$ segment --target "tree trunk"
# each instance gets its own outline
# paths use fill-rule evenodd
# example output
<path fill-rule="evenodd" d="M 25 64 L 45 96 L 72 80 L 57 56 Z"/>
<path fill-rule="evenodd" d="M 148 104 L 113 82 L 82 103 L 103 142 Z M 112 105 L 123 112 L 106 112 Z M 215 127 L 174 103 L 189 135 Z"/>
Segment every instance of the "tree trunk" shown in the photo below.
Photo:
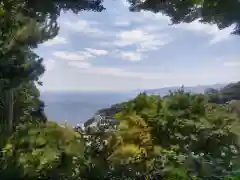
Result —
<path fill-rule="evenodd" d="M 13 116 L 14 106 L 13 106 L 14 104 L 13 89 L 10 89 L 9 92 L 9 99 L 8 103 L 9 101 L 8 108 L 8 127 L 9 133 L 11 133 L 13 129 Z"/>
<path fill-rule="evenodd" d="M 13 90 L 11 89 L 9 89 L 5 91 L 5 110 L 4 127 L 4 131 L 8 133 L 9 135 L 12 132 L 13 128 Z"/>
<path fill-rule="evenodd" d="M 11 135 L 13 128 L 13 104 L 14 106 L 13 97 L 13 89 L 8 89 L 10 90 L 5 90 L 4 94 L 3 92 L 4 102 L 4 106 L 2 110 L 3 110 L 1 114 L 0 127 L 0 149 L 5 143 L 5 141 L 8 136 Z"/>

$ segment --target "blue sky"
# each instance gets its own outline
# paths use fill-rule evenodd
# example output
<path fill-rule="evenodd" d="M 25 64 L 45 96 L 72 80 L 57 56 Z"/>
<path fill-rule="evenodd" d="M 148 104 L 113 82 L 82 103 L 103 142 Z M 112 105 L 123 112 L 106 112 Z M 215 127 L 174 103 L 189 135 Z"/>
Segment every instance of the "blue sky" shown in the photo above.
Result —
<path fill-rule="evenodd" d="M 159 13 L 155 14 L 148 12 L 142 12 L 134 13 L 128 11 L 128 4 L 123 1 L 112 1 L 105 3 L 106 11 L 100 13 L 94 12 L 82 12 L 78 15 L 67 13 L 63 13 L 58 20 L 61 28 L 59 35 L 55 38 L 39 46 L 37 53 L 45 59 L 46 72 L 42 77 L 43 84 L 42 91 L 100 91 L 104 90 L 111 91 L 123 91 L 127 90 L 159 88 L 169 86 L 181 86 L 179 85 L 192 86 L 201 84 L 208 85 L 206 84 L 224 83 L 240 80 L 240 63 L 239 54 L 240 36 L 230 35 L 233 26 L 220 31 L 215 25 L 202 24 L 197 21 L 190 24 L 168 25 L 171 23 L 169 18 Z"/>

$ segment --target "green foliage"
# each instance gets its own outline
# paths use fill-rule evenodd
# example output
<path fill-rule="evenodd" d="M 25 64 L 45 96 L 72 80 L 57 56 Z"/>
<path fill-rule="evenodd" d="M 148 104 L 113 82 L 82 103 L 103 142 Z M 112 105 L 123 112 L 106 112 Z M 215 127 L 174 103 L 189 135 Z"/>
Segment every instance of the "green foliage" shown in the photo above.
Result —
<path fill-rule="evenodd" d="M 179 179 L 183 180 L 192 179 L 211 179 L 215 180 L 229 176 L 230 177 L 236 175 L 240 166 L 239 155 L 239 125 L 240 121 L 239 117 L 232 109 L 231 105 L 217 104 L 209 104 L 206 96 L 199 94 L 194 94 L 186 93 L 181 89 L 178 91 L 172 92 L 165 98 L 149 95 L 142 93 L 135 98 L 118 106 L 121 107 L 121 112 L 116 111 L 116 106 L 114 106 L 113 112 L 119 112 L 114 115 L 118 119 L 119 123 L 116 129 L 111 129 L 110 123 L 103 129 L 99 127 L 97 132 L 89 134 L 83 131 L 76 132 L 66 126 L 61 127 L 54 123 L 50 122 L 46 124 L 33 124 L 20 126 L 16 131 L 8 140 L 3 150 L 1 161 L 2 167 L 2 177 L 24 179 L 30 178 L 39 179 L 106 179 L 104 180 L 123 179 L 138 180 L 145 179 L 152 180 L 156 179 L 163 180 Z M 111 113 L 111 108 L 106 112 Z"/>
<path fill-rule="evenodd" d="M 239 34 L 240 30 L 239 26 L 240 22 L 239 9 L 240 11 L 240 2 L 237 0 L 162 0 L 156 1 L 158 0 L 148 0 L 144 1 L 134 0 L 128 0 L 131 5 L 130 9 L 134 11 L 138 11 L 143 10 L 151 11 L 155 13 L 161 12 L 171 18 L 171 20 L 174 24 L 184 22 L 189 23 L 199 18 L 202 23 L 215 24 L 221 29 L 234 25 L 235 26 L 234 33 Z"/>
<path fill-rule="evenodd" d="M 222 104 L 208 103 L 210 97 L 219 103 L 238 99 L 238 84 L 227 86 L 219 92 L 212 90 L 206 96 L 186 93 L 181 89 L 176 92 L 171 92 L 168 97 L 150 96 L 145 93 L 141 93 L 133 100 L 114 106 L 109 110 L 105 109 L 103 113 L 117 118 L 119 122 L 117 128 L 112 128 L 109 122 L 103 127 L 98 124 L 97 131 L 90 134 L 83 132 L 78 133 L 66 126 L 62 127 L 52 122 L 45 122 L 43 110 L 44 105 L 39 99 L 39 93 L 35 86 L 36 82 L 40 84 L 39 77 L 44 73 L 43 60 L 32 50 L 40 44 L 58 35 L 59 28 L 57 21 L 61 11 L 66 11 L 70 10 L 75 13 L 85 10 L 103 11 L 102 0 L 88 1 L 84 0 L 3 0 L 0 3 L 0 97 L 1 135 L 5 135 L 4 147 L 1 152 L 0 161 L 0 174 L 2 179 L 16 179 L 20 180 L 33 179 L 62 179 L 67 180 L 84 179 L 101 179 L 105 180 L 122 179 L 153 179 L 189 179 L 195 177 L 199 179 L 215 179 L 231 174 L 236 175 L 240 166 L 239 155 L 239 129 L 240 117 L 236 113 L 238 103 Z M 131 0 L 132 10 L 150 10 L 154 12 L 162 12 L 171 17 L 172 23 L 187 22 L 200 18 L 201 22 L 216 23 L 221 29 L 236 23 L 235 33 L 239 33 L 239 16 L 240 2 L 236 0 L 222 0 L 216 1 L 204 0 L 190 0 L 182 1 L 178 0 L 162 1 L 147 0 L 143 2 Z M 11 134 L 2 134 L 2 124 L 15 127 L 15 131 Z M 7 116 L 3 115 L 7 111 Z"/>
<path fill-rule="evenodd" d="M 19 101 L 14 98 L 23 98 L 18 96 L 19 88 L 21 88 L 27 84 L 36 82 L 40 85 L 39 78 L 45 70 L 42 64 L 43 59 L 36 54 L 33 49 L 37 47 L 40 44 L 48 40 L 53 38 L 58 34 L 59 28 L 57 21 L 57 19 L 62 11 L 66 11 L 70 10 L 75 13 L 85 10 L 102 11 L 104 8 L 101 0 L 87 1 L 89 0 L 36 0 L 0 0 L 0 22 L 1 26 L 0 31 L 0 89 L 5 95 L 1 95 L 1 101 L 4 101 L 3 107 L 0 107 L 0 115 L 2 116 L 3 112 L 7 113 L 1 118 L 0 126 L 0 133 L 6 132 L 10 133 L 14 130 L 16 123 L 14 120 L 18 122 L 25 118 L 26 114 L 20 117 L 14 117 L 15 114 L 22 114 L 23 110 L 22 106 L 15 111 L 14 101 Z M 35 112 L 34 116 L 38 116 L 42 113 L 43 105 L 34 112 L 38 111 L 38 115 Z M 33 117 L 28 117 L 29 121 Z M 24 102 L 23 106 L 27 104 Z M 29 106 L 30 109 L 33 106 Z"/>
<path fill-rule="evenodd" d="M 176 168 L 168 172 L 164 175 L 164 179 L 169 180 L 184 180 L 188 179 L 187 173 L 185 169 L 181 168 Z"/>
<path fill-rule="evenodd" d="M 0 44 L 0 75 L 1 85 L 4 89 L 8 89 L 17 87 L 23 82 L 27 82 L 33 80 L 38 81 L 38 77 L 44 72 L 44 68 L 41 64 L 43 60 L 35 54 L 31 49 L 37 46 L 37 44 L 49 38 L 42 28 L 40 24 L 38 24 L 36 20 L 25 17 L 18 11 L 22 6 L 19 1 L 3 1 L 2 4 L 2 8 L 9 13 L 4 13 L 1 19 L 1 27 L 0 31 L 1 35 Z"/>
<path fill-rule="evenodd" d="M 232 108 L 236 113 L 240 115 L 240 100 L 232 100 L 229 104 L 231 108 L 232 106 Z"/>
<path fill-rule="evenodd" d="M 61 179 L 77 177 L 80 169 L 80 165 L 84 162 L 84 147 L 82 138 L 79 134 L 67 127 L 61 127 L 55 123 L 51 122 L 46 123 L 48 124 L 40 124 L 36 125 L 32 124 L 26 125 L 21 126 L 8 140 L 4 148 L 2 153 L 1 162 L 3 166 L 1 177 L 6 177 L 3 179 L 13 179 L 17 178 L 24 179 Z"/>
<path fill-rule="evenodd" d="M 19 87 L 14 90 L 13 105 L 13 110 L 12 114 L 13 118 L 13 129 L 15 129 L 15 127 L 21 123 L 27 122 L 44 122 L 47 120 L 44 111 L 44 103 L 39 99 L 40 97 L 40 93 L 36 86 L 34 82 L 31 82 L 27 83 L 22 83 Z M 6 104 L 8 104 L 8 91 L 4 91 L 6 90 L 0 88 L 0 130 L 1 134 L 6 132 L 8 123 L 6 123 L 6 120 L 8 116 L 8 110 Z"/>
<path fill-rule="evenodd" d="M 236 82 L 238 83 L 232 83 L 219 90 L 220 91 L 216 90 L 212 89 L 213 90 L 208 90 L 206 94 L 209 96 L 209 101 L 215 103 L 223 103 L 230 102 L 234 100 L 240 100 L 240 82 Z"/>
<path fill-rule="evenodd" d="M 46 118 L 44 112 L 44 104 L 40 99 L 40 93 L 35 84 L 33 83 L 35 82 L 28 82 L 30 83 L 25 83 L 20 85 L 16 90 L 14 94 L 14 120 L 19 120 L 19 121 L 16 125 L 20 122 L 28 121 L 35 122 L 41 122 L 46 121 Z"/>
<path fill-rule="evenodd" d="M 239 176 L 227 176 L 229 177 L 225 177 L 224 180 L 239 180 L 240 178 Z"/>
<path fill-rule="evenodd" d="M 119 106 L 124 107 L 121 112 L 114 116 L 121 122 L 115 135 L 114 144 L 111 157 L 115 160 L 119 158 L 120 161 L 126 163 L 135 156 L 144 155 L 144 162 L 146 163 L 144 168 L 145 172 L 151 172 L 154 174 L 160 174 L 167 172 L 173 168 L 181 167 L 185 167 L 188 173 L 192 174 L 200 178 L 216 176 L 223 176 L 229 172 L 239 167 L 239 134 L 240 120 L 238 116 L 229 105 L 209 104 L 208 97 L 200 94 L 195 94 L 185 93 L 181 88 L 179 91 L 171 92 L 167 97 L 163 99 L 157 96 L 153 96 L 143 93 L 139 94 L 136 98 Z M 107 112 L 111 111 L 111 107 Z M 112 112 L 116 112 L 114 108 Z"/>

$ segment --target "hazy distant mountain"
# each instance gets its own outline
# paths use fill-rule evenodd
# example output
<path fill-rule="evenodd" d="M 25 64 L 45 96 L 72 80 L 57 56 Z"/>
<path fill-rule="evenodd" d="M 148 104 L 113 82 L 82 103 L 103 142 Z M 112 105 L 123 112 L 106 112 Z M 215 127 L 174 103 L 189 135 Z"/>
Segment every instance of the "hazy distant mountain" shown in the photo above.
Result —
<path fill-rule="evenodd" d="M 46 107 L 45 111 L 47 115 L 49 120 L 60 122 L 66 120 L 71 124 L 76 124 L 80 122 L 85 121 L 93 116 L 98 110 L 109 107 L 114 104 L 129 100 L 137 95 L 140 91 L 136 91 L 134 92 L 121 92 L 117 93 L 109 92 L 43 92 L 41 95 L 41 99 L 45 101 Z M 202 93 L 208 88 L 214 88 L 218 89 L 223 87 L 225 85 L 214 85 L 210 86 L 185 87 L 185 91 L 190 91 L 194 93 Z M 180 87 L 168 87 L 166 88 L 154 89 L 146 90 L 147 93 L 158 94 L 163 96 L 168 94 L 170 90 L 176 90 Z"/>
<path fill-rule="evenodd" d="M 206 85 L 192 86 L 188 86 L 184 87 L 184 89 L 186 92 L 199 93 L 204 93 L 206 89 L 211 88 L 217 89 L 218 90 L 224 87 L 227 84 L 215 84 L 213 85 Z M 182 87 L 165 87 L 167 88 L 154 89 L 146 90 L 147 93 L 154 94 L 160 94 L 162 96 L 168 95 L 169 91 L 173 91 L 177 90 Z"/>

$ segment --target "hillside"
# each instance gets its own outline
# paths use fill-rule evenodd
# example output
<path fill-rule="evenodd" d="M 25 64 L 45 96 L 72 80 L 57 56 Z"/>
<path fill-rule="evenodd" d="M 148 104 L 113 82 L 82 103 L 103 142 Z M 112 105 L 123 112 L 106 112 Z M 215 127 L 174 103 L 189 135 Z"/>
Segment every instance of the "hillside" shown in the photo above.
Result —
<path fill-rule="evenodd" d="M 224 103 L 229 102 L 233 100 L 240 100 L 240 81 L 238 82 L 229 84 L 220 89 L 216 89 L 212 88 L 208 89 L 206 93 L 209 95 L 210 99 L 211 102 L 218 103 Z"/>
<path fill-rule="evenodd" d="M 206 85 L 190 86 L 184 86 L 183 88 L 185 92 L 200 93 L 204 93 L 207 89 L 211 88 L 219 90 L 220 89 L 227 85 L 225 84 L 215 84 L 211 85 Z M 144 91 L 147 93 L 154 94 L 158 94 L 162 96 L 164 96 L 170 93 L 168 92 L 171 91 L 175 91 L 179 89 L 181 87 L 179 86 L 175 86 L 173 87 L 168 87 L 156 89 L 151 89 Z"/>
<path fill-rule="evenodd" d="M 111 105 L 123 102 L 133 98 L 139 93 L 144 91 L 134 91 L 133 92 L 129 91 L 130 92 L 43 92 L 41 95 L 41 99 L 45 102 L 46 106 L 45 111 L 49 120 L 53 120 L 58 122 L 67 120 L 71 124 L 76 124 L 92 117 L 97 111 L 102 109 L 111 107 Z M 159 94 L 163 96 L 169 93 L 169 91 L 174 91 L 180 87 L 167 87 L 165 88 L 154 89 L 150 89 L 144 90 L 150 94 Z M 209 87 L 218 89 L 224 85 L 210 85 L 208 86 L 185 87 L 184 89 L 191 92 L 196 93 L 201 93 L 205 91 Z"/>
<path fill-rule="evenodd" d="M 181 167 L 187 168 L 190 171 L 195 171 L 199 178 L 196 179 L 219 179 L 210 177 L 216 177 L 226 175 L 225 169 L 234 161 L 235 156 L 231 154 L 231 148 L 224 147 L 236 147 L 240 145 L 234 141 L 238 139 L 239 127 L 239 115 L 232 111 L 232 106 L 235 106 L 238 101 L 232 101 L 231 104 L 216 104 L 207 102 L 207 94 L 187 93 L 181 90 L 171 93 L 163 98 L 156 95 L 150 95 L 146 93 L 141 93 L 132 100 L 122 103 L 114 105 L 111 108 L 99 110 L 99 114 L 115 116 L 119 123 L 114 124 L 116 128 L 106 121 L 94 124 L 86 128 L 88 133 L 95 135 L 99 135 L 110 141 L 109 144 L 114 144 L 113 149 L 113 153 L 110 157 L 117 157 L 119 161 L 130 156 L 137 154 L 144 151 L 148 157 L 152 157 L 153 162 L 157 151 L 159 154 L 166 153 L 166 157 L 167 161 L 175 161 L 181 164 Z M 116 131 L 118 141 L 110 135 Z M 174 177 L 172 178 L 166 178 L 166 180 L 171 179 L 185 179 Z M 151 172 L 160 170 L 160 168 L 156 168 Z M 184 156 L 189 157 L 186 159 L 180 159 Z M 108 147 L 103 151 L 108 153 Z M 168 165 L 175 167 L 176 163 Z M 227 170 L 233 171 L 233 167 Z M 108 132 L 103 136 L 101 133 Z M 227 156 L 221 155 L 226 152 Z M 85 125 L 92 122 L 88 121 Z M 109 134 L 108 127 L 111 132 Z M 228 159 L 232 159 L 230 163 Z M 207 155 L 200 155 L 206 153 Z M 178 170 L 183 172 L 185 170 Z"/>
<path fill-rule="evenodd" d="M 216 97 L 214 96 L 220 97 L 224 99 L 223 103 L 230 101 L 229 105 L 236 113 L 240 114 L 240 82 L 236 82 L 238 83 L 232 83 L 228 85 L 223 85 L 219 84 L 210 86 L 203 86 L 189 87 L 185 87 L 183 88 L 185 92 L 189 92 L 195 94 L 204 94 L 204 93 L 208 96 L 210 96 L 209 101 L 209 102 L 213 102 L 215 103 L 219 102 L 219 99 L 218 100 L 212 99 L 213 95 L 215 99 Z M 112 118 L 116 114 L 123 111 L 124 108 L 129 104 L 134 104 L 136 99 L 138 99 L 138 95 L 137 97 L 129 101 L 116 104 L 113 105 L 109 108 L 105 108 L 98 110 L 96 114 L 99 114 L 105 116 L 112 116 Z M 179 87 L 169 87 L 171 88 L 167 88 L 148 90 L 144 92 L 148 94 L 149 94 L 165 96 L 169 94 L 169 91 L 175 91 L 179 89 Z M 83 125 L 87 126 L 91 124 L 94 120 L 94 119 L 90 118 L 92 119 L 87 120 L 85 124 Z M 209 90 L 214 91 L 214 94 L 209 94 L 208 92 Z"/>

